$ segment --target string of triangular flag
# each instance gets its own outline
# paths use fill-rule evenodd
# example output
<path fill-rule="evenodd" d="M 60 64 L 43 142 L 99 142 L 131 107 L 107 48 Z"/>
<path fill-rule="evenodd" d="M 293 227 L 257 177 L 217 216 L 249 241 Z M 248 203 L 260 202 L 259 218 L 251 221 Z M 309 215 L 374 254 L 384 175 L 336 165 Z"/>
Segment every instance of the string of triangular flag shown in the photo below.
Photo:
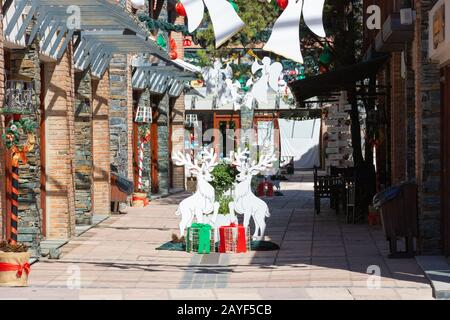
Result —
<path fill-rule="evenodd" d="M 304 62 L 301 50 L 300 39 L 300 22 L 302 17 L 307 27 L 316 35 L 320 37 L 326 37 L 325 30 L 323 24 L 323 12 L 325 0 L 279 0 L 279 6 L 283 11 L 279 18 L 275 21 L 270 38 L 265 45 L 263 49 L 274 53 L 300 63 Z M 180 0 L 179 11 L 184 10 L 188 19 L 188 29 L 190 33 L 194 32 L 202 23 L 206 6 L 208 10 L 214 31 L 217 49 L 246 26 L 239 16 L 237 11 L 236 5 L 233 1 L 221 0 Z"/>

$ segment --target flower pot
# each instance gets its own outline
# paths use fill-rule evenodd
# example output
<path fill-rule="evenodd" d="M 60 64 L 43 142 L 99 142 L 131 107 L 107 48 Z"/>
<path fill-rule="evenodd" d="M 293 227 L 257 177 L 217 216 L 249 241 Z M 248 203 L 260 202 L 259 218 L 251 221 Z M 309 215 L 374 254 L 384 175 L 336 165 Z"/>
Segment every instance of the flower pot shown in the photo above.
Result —
<path fill-rule="evenodd" d="M 148 197 L 146 193 L 136 192 L 138 193 L 133 193 L 132 201 L 133 203 L 133 207 L 144 207 L 148 206 L 149 202 Z"/>
<path fill-rule="evenodd" d="M 0 252 L 0 287 L 24 287 L 28 286 L 28 275 L 30 268 L 29 264 L 30 256 L 30 252 Z"/>

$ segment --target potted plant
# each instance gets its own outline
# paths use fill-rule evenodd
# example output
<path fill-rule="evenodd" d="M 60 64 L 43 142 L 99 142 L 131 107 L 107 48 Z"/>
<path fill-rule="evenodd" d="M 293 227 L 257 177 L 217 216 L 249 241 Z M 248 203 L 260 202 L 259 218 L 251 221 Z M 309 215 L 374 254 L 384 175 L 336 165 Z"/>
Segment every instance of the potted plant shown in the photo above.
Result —
<path fill-rule="evenodd" d="M 30 254 L 26 245 L 22 244 L 14 244 L 10 242 L 4 241 L 0 243 L 0 287 L 24 287 L 28 286 L 28 277 L 30 270 L 30 266 L 29 262 L 30 258 Z"/>

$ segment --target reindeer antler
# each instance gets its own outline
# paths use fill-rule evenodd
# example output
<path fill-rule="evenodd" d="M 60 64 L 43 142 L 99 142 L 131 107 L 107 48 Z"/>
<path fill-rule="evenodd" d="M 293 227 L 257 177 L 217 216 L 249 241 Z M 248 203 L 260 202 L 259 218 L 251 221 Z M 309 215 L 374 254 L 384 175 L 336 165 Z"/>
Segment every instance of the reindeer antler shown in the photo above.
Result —
<path fill-rule="evenodd" d="M 202 171 L 202 170 L 199 166 L 197 160 L 192 161 L 190 154 L 184 154 L 180 151 L 179 151 L 173 155 L 172 158 L 176 165 L 179 166 L 185 166 L 188 170 L 193 171 L 197 171 L 192 173 L 196 174 Z"/>
<path fill-rule="evenodd" d="M 239 147 L 237 151 L 238 152 L 231 151 L 230 154 L 230 159 L 232 163 L 236 166 L 239 172 L 241 172 L 247 169 L 249 169 L 250 165 L 247 161 L 248 157 L 247 158 L 248 149 L 244 149 L 243 152 Z"/>
<path fill-rule="evenodd" d="M 272 168 L 275 161 L 277 161 L 277 158 L 274 152 L 260 157 L 260 159 L 258 163 L 256 165 L 256 161 L 254 161 L 251 168 L 250 169 L 251 172 L 255 172 L 255 174 L 256 174 L 269 168 Z"/>
<path fill-rule="evenodd" d="M 204 150 L 203 163 L 202 167 L 204 170 L 208 170 L 211 172 L 217 164 L 216 159 L 217 161 L 217 154 L 215 154 L 215 152 L 214 148 L 212 148 L 208 151 L 207 149 Z"/>

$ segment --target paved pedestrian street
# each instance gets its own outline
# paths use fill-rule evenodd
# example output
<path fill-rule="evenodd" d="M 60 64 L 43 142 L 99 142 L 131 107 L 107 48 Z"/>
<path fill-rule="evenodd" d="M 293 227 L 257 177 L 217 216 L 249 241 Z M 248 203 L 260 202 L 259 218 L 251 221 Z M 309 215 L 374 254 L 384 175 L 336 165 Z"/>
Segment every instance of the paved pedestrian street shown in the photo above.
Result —
<path fill-rule="evenodd" d="M 324 211 L 319 215 L 313 213 L 312 177 L 309 173 L 297 175 L 281 185 L 284 196 L 267 199 L 272 215 L 269 221 L 265 238 L 280 245 L 282 250 L 231 255 L 227 254 L 198 255 L 181 252 L 159 251 L 154 249 L 171 239 L 171 235 L 178 232 L 179 217 L 175 216 L 175 209 L 185 193 L 152 202 L 149 207 L 141 209 L 133 208 L 126 215 L 114 215 L 64 246 L 59 260 L 42 259 L 33 265 L 28 288 L 0 288 L 0 299 L 245 299 L 432 299 L 431 287 L 414 259 L 387 259 L 388 248 L 381 229 L 365 225 L 346 225 L 344 214 L 337 216 L 323 200 Z M 381 278 L 370 276 L 370 270 L 381 270 Z"/>

